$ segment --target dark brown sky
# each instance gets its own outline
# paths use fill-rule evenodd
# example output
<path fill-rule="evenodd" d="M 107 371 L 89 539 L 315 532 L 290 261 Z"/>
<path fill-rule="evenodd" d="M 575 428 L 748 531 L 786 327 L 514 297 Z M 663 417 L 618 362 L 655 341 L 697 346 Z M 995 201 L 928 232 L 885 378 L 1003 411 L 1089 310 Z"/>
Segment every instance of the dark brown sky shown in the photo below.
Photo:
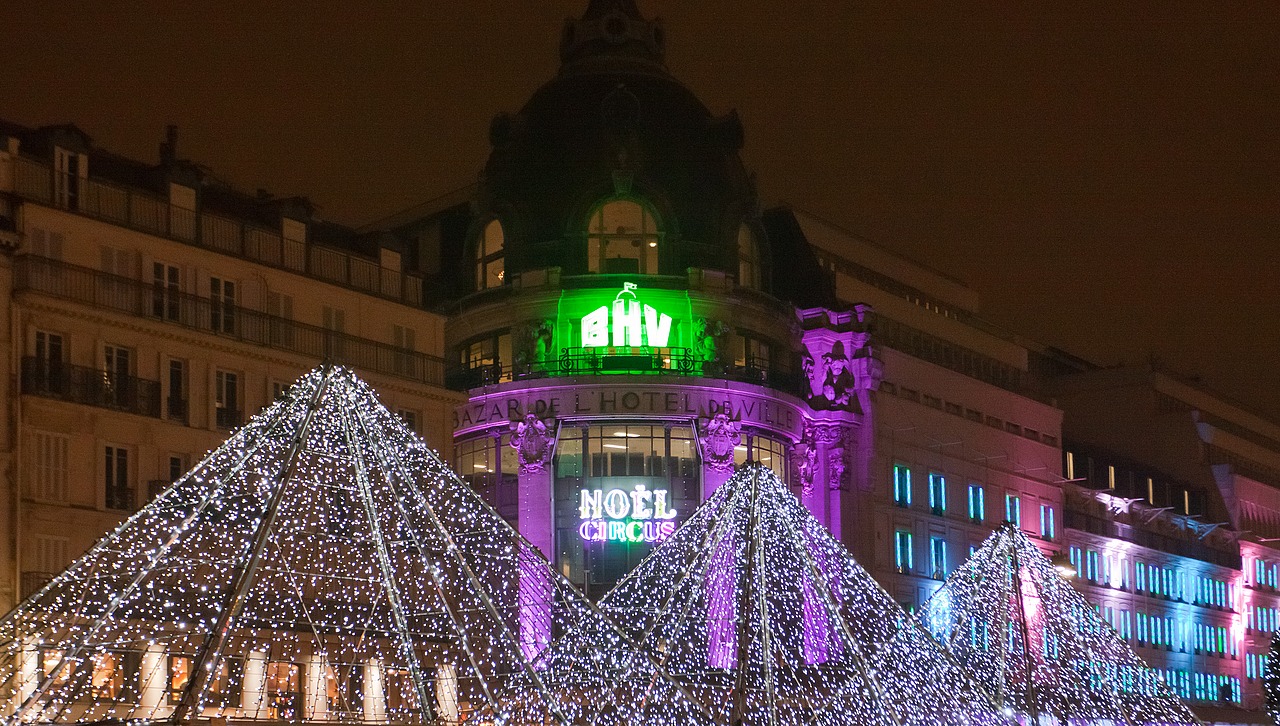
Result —
<path fill-rule="evenodd" d="M 1280 29 L 1280 12 L 1274 2 L 1068 2 L 926 3 L 913 0 L 641 0 L 641 8 L 667 21 L 670 67 L 718 113 L 737 107 L 747 128 L 746 162 L 758 172 L 764 200 L 790 202 L 970 282 L 984 298 L 987 319 L 1104 364 L 1156 358 L 1280 419 Z M 8 0 L 3 13 L 0 116 L 31 125 L 75 121 L 105 148 L 152 161 L 167 121 L 180 125 L 179 155 L 198 160 L 245 189 L 309 195 L 330 219 L 359 224 L 473 182 L 486 157 L 488 120 L 497 111 L 514 111 L 554 70 L 561 21 L 585 7 L 585 0 L 283 1 L 51 3 L 46 0 Z"/>

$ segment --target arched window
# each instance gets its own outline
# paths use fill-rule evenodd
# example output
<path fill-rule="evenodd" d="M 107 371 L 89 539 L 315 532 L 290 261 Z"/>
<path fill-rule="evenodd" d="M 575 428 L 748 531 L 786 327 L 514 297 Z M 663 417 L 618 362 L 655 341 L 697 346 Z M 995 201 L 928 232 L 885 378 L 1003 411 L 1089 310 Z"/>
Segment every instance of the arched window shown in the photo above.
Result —
<path fill-rule="evenodd" d="M 598 207 L 591 217 L 588 227 L 588 269 L 593 272 L 627 274 L 657 274 L 661 239 L 661 232 L 655 217 L 650 210 L 636 201 L 626 200 L 611 200 Z"/>
<path fill-rule="evenodd" d="M 755 234 L 746 224 L 742 224 L 739 229 L 737 238 L 739 265 L 738 282 L 741 286 L 759 290 L 761 286 L 761 266 L 759 244 Z"/>
<path fill-rule="evenodd" d="M 501 286 L 505 279 L 504 258 L 504 233 L 501 223 L 496 219 L 491 221 L 486 225 L 478 242 L 476 256 L 476 289 L 481 290 Z"/>

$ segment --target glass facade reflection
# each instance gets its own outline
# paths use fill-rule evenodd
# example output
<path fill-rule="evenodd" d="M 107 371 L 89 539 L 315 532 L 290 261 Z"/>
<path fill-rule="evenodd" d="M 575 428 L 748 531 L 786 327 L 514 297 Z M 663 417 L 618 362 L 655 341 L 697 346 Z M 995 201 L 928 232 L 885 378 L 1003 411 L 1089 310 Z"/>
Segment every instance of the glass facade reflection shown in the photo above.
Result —
<path fill-rule="evenodd" d="M 554 463 L 555 523 L 559 566 L 564 575 L 594 598 L 601 595 L 652 550 L 655 542 L 663 537 L 663 522 L 668 529 L 678 525 L 700 502 L 700 473 L 696 442 L 691 427 L 642 424 L 611 424 L 580 426 L 566 425 L 561 431 Z"/>

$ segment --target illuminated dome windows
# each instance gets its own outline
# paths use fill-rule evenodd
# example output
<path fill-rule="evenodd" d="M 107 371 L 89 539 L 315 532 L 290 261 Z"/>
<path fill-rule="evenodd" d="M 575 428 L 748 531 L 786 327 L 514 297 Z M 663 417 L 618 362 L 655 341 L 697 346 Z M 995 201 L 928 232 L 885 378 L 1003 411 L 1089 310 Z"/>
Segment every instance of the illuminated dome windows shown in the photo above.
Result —
<path fill-rule="evenodd" d="M 588 268 L 590 272 L 610 274 L 659 274 L 659 254 L 662 234 L 655 216 L 647 207 L 636 201 L 625 199 L 614 199 L 601 204 L 591 216 L 588 226 Z"/>
<path fill-rule="evenodd" d="M 505 238 L 502 224 L 496 219 L 490 221 L 484 228 L 476 247 L 476 289 L 481 290 L 501 286 L 505 279 L 504 257 L 505 253 Z"/>
<path fill-rule="evenodd" d="M 737 239 L 739 267 L 738 282 L 740 286 L 760 291 L 762 284 L 760 250 L 760 246 L 756 236 L 747 224 L 742 224 L 739 228 Z"/>

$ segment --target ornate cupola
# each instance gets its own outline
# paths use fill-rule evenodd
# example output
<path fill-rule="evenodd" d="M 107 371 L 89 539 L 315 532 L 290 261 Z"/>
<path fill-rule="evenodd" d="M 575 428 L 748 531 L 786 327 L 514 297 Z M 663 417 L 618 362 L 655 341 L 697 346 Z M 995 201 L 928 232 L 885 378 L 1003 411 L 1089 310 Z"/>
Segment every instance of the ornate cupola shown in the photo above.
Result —
<path fill-rule="evenodd" d="M 631 60 L 637 63 L 646 63 L 664 67 L 665 37 L 661 19 L 647 20 L 641 16 L 634 0 L 592 0 L 582 18 L 566 20 L 562 36 L 560 54 L 562 63 L 570 64 L 576 61 L 591 62 L 602 57 Z"/>
<path fill-rule="evenodd" d="M 739 156 L 744 134 L 735 112 L 716 118 L 691 91 L 670 74 L 664 63 L 665 34 L 660 20 L 644 18 L 634 0 L 591 0 L 583 16 L 565 22 L 560 51 L 562 65 L 557 75 L 536 92 L 518 113 L 497 115 L 490 128 L 492 151 L 483 173 L 468 250 L 476 264 L 477 288 L 494 287 L 525 271 L 557 267 L 567 276 L 616 273 L 683 276 L 690 267 L 721 271 L 751 287 L 761 287 L 760 275 L 742 262 L 745 247 L 756 261 L 765 253 L 753 183 Z"/>

